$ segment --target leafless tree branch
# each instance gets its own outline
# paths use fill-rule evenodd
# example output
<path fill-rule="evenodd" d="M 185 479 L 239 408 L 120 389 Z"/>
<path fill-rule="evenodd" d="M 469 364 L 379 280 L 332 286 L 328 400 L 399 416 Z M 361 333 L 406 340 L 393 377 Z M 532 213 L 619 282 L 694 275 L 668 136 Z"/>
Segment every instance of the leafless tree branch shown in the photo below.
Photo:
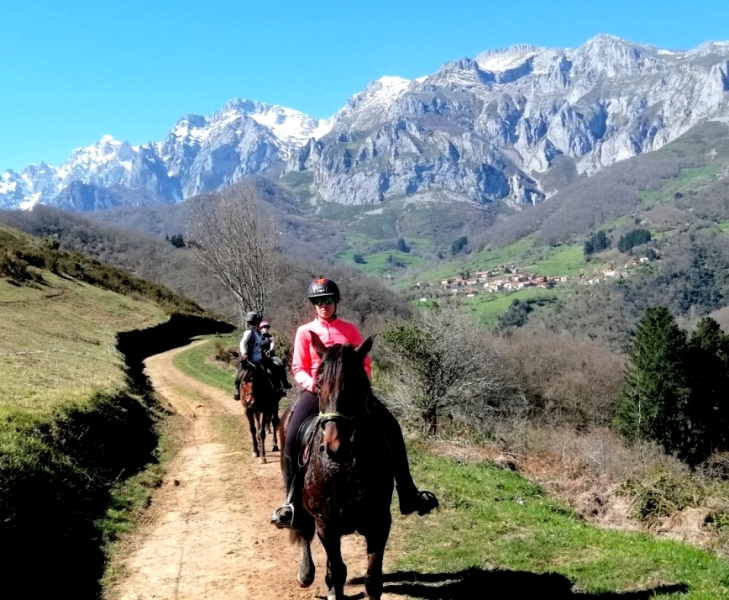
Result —
<path fill-rule="evenodd" d="M 242 322 L 246 312 L 251 310 L 264 311 L 274 288 L 274 270 L 277 262 L 276 245 L 276 232 L 274 222 L 263 210 L 254 190 L 250 187 L 237 186 L 218 193 L 209 194 L 201 199 L 192 209 L 188 235 L 188 244 L 197 260 L 233 297 Z"/>

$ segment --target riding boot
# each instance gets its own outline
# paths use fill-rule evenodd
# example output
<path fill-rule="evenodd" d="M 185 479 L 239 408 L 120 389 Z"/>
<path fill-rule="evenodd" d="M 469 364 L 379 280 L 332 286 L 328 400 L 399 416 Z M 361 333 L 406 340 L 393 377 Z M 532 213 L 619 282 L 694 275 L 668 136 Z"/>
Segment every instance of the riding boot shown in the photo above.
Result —
<path fill-rule="evenodd" d="M 407 451 L 401 429 L 396 419 L 384 405 L 376 399 L 372 406 L 377 413 L 379 423 L 388 445 L 390 452 L 399 501 L 400 511 L 404 515 L 416 512 L 421 516 L 438 507 L 439 503 L 435 495 L 427 491 L 419 491 L 412 478 L 408 462 Z"/>
<path fill-rule="evenodd" d="M 287 455 L 284 455 L 284 474 L 286 499 L 284 504 L 275 510 L 271 516 L 270 522 L 279 528 L 289 528 L 293 527 L 296 510 L 301 504 L 301 486 L 299 480 L 302 478 L 298 472 L 298 460 Z"/>

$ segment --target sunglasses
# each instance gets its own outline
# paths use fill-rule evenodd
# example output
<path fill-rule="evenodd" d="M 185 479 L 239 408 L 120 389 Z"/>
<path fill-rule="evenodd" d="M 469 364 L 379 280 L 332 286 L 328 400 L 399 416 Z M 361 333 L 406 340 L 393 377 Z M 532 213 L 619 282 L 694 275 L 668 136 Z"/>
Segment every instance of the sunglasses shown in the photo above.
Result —
<path fill-rule="evenodd" d="M 314 298 L 310 301 L 316 306 L 326 305 L 330 305 L 334 304 L 335 300 L 334 297 L 329 296 L 327 297 Z"/>

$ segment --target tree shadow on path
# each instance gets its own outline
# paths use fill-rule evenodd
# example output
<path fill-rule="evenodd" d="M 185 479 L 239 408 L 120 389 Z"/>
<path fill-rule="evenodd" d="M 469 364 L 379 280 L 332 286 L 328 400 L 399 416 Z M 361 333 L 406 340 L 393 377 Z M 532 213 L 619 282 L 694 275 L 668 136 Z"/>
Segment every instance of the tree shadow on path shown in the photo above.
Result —
<path fill-rule="evenodd" d="M 540 599 L 561 600 L 641 600 L 663 595 L 688 592 L 688 586 L 684 584 L 675 584 L 658 586 L 650 589 L 618 593 L 588 593 L 573 590 L 573 583 L 566 577 L 556 573 L 538 574 L 522 571 L 496 570 L 487 570 L 473 568 L 458 572 L 448 573 L 420 573 L 412 571 L 397 572 L 384 575 L 385 585 L 383 592 L 427 600 L 470 600 L 483 597 L 492 600 L 529 600 Z M 353 579 L 350 583 L 363 583 L 363 578 Z"/>

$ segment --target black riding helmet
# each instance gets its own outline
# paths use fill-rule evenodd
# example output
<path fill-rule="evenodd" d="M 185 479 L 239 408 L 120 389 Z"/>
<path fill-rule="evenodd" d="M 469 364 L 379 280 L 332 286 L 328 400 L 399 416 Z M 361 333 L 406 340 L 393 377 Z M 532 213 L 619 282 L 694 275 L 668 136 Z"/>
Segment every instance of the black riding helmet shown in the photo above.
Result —
<path fill-rule="evenodd" d="M 340 293 L 337 284 L 332 280 L 322 277 L 320 277 L 313 280 L 310 284 L 307 291 L 307 296 L 310 300 L 321 297 L 333 296 L 337 303 L 340 299 Z"/>
<path fill-rule="evenodd" d="M 246 323 L 253 325 L 257 325 L 261 322 L 262 318 L 261 314 L 255 311 L 247 312 L 245 319 Z"/>

